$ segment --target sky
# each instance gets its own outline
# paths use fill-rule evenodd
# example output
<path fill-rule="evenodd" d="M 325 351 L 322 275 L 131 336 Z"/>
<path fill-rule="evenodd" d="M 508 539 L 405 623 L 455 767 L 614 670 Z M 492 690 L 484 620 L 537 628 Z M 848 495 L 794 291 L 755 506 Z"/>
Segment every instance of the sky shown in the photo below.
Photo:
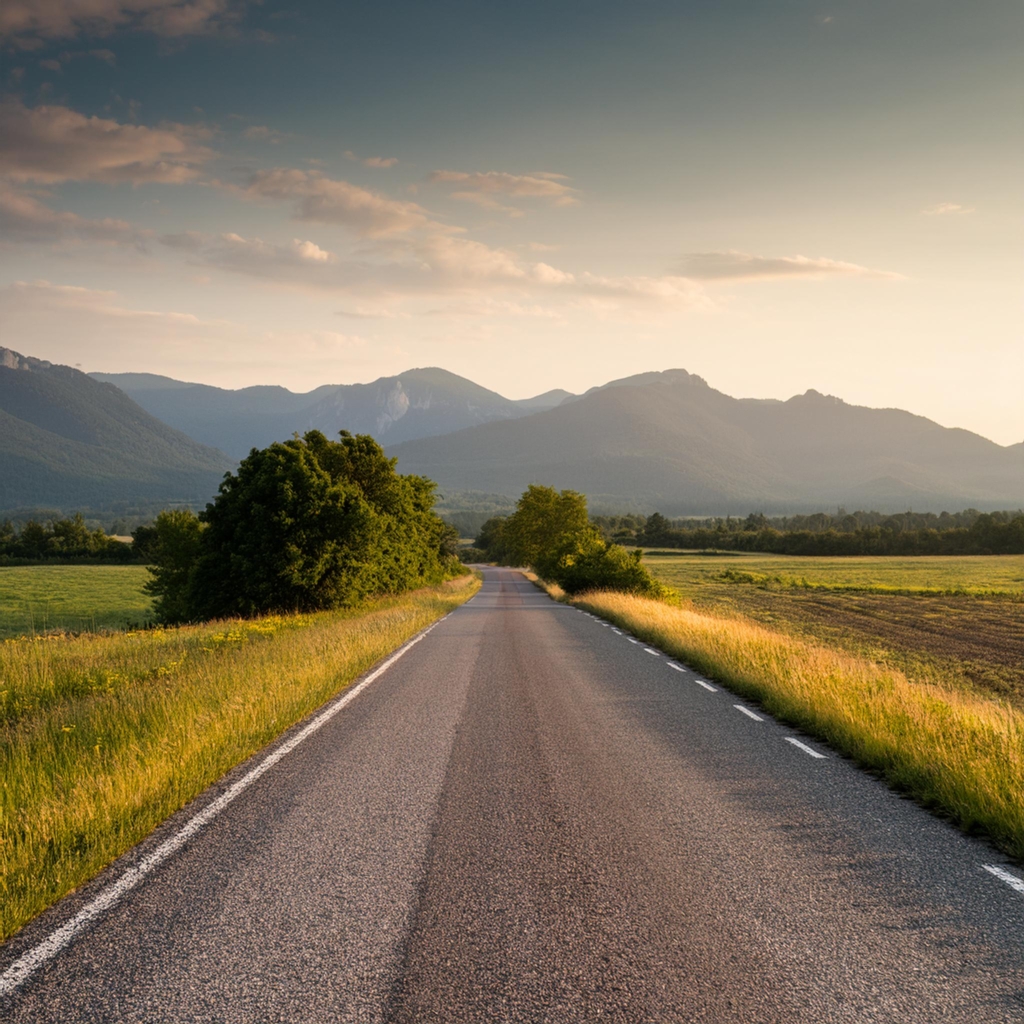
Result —
<path fill-rule="evenodd" d="M 156 373 L 230 388 L 276 383 L 301 392 L 326 383 L 364 382 L 420 366 L 441 366 L 514 399 L 561 387 L 574 392 L 634 373 L 682 366 L 733 397 L 786 398 L 813 388 L 855 404 L 906 409 L 1009 445 L 1024 440 L 1024 60 L 1024 5 L 1017 0 L 700 0 L 325 3 L 230 0 L 6 0 L 0 8 L 0 343 L 25 354 L 94 371 Z"/>

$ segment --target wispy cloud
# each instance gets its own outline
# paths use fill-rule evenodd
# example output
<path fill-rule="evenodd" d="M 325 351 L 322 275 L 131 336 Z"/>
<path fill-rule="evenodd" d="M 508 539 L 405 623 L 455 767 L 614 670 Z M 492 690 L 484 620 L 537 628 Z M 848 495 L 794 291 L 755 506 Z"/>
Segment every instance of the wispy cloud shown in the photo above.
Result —
<path fill-rule="evenodd" d="M 928 216 L 961 215 L 969 214 L 975 212 L 975 207 L 966 207 L 956 203 L 950 202 L 941 202 L 932 206 L 922 209 L 921 213 Z"/>
<path fill-rule="evenodd" d="M 55 211 L 31 194 L 0 182 L 0 234 L 9 241 L 36 243 L 78 241 L 141 245 L 147 234 L 126 221 L 111 218 L 89 219 L 69 211 Z"/>
<path fill-rule="evenodd" d="M 381 169 L 388 169 L 398 164 L 399 160 L 395 157 L 382 157 L 378 156 L 360 157 L 351 150 L 346 150 L 344 154 L 347 159 L 358 162 L 367 167 Z"/>
<path fill-rule="evenodd" d="M 169 125 L 157 128 L 121 123 L 108 118 L 88 117 L 64 106 L 41 106 L 29 108 L 16 98 L 0 102 L 0 175 L 19 182 L 55 183 L 72 180 L 138 184 L 148 182 L 179 183 L 193 180 L 199 175 L 199 166 L 213 156 L 213 152 L 199 141 L 204 132 L 184 125 Z"/>
<path fill-rule="evenodd" d="M 554 206 L 576 205 L 579 201 L 577 190 L 567 185 L 565 176 L 548 172 L 534 172 L 530 174 L 520 175 L 494 171 L 469 173 L 449 170 L 438 170 L 431 173 L 429 180 L 434 183 L 452 184 L 460 186 L 451 193 L 452 197 L 514 216 L 522 216 L 522 209 L 499 201 L 496 196 L 537 199 L 543 200 Z"/>
<path fill-rule="evenodd" d="M 461 296 L 463 305 L 470 296 L 476 315 L 490 303 L 510 303 L 537 316 L 542 308 L 556 315 L 550 304 L 588 304 L 606 311 L 626 308 L 677 309 L 708 308 L 711 302 L 699 282 L 678 276 L 610 276 L 570 272 L 544 262 L 529 262 L 510 250 L 493 247 L 457 234 L 431 232 L 390 240 L 359 259 L 345 259 L 320 248 L 315 242 L 295 239 L 287 246 L 232 234 L 200 238 L 191 233 L 161 237 L 167 246 L 188 252 L 190 260 L 204 266 L 268 280 L 282 286 L 349 293 L 362 300 L 356 309 L 366 310 L 365 300 L 375 299 L 372 309 L 388 308 L 392 313 L 403 312 L 394 304 L 446 296 Z M 376 316 L 381 314 L 344 311 L 338 315 Z"/>
<path fill-rule="evenodd" d="M 677 271 L 685 277 L 698 280 L 808 279 L 841 276 L 865 276 L 897 280 L 902 279 L 902 275 L 857 264 L 826 258 L 810 258 L 800 255 L 789 257 L 766 257 L 731 250 L 722 252 L 687 253 L 677 264 Z"/>
<path fill-rule="evenodd" d="M 332 179 L 317 171 L 279 168 L 257 172 L 252 176 L 243 192 L 251 198 L 273 199 L 293 202 L 293 215 L 300 220 L 345 225 L 366 238 L 387 238 L 427 226 L 430 222 L 427 211 L 415 203 L 393 199 L 342 180 Z"/>
<path fill-rule="evenodd" d="M 69 39 L 82 34 L 103 36 L 120 29 L 132 29 L 150 32 L 163 37 L 177 37 L 207 34 L 225 29 L 238 21 L 246 5 L 238 0 L 84 0 L 6 0 L 0 7 L 0 39 L 19 49 L 34 50 L 54 39 Z"/>

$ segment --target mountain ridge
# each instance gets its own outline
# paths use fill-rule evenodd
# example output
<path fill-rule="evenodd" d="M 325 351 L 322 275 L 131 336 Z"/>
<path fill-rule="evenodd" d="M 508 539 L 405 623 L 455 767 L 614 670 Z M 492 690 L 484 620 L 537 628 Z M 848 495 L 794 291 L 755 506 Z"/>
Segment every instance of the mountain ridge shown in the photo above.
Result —
<path fill-rule="evenodd" d="M 152 417 L 115 386 L 94 380 L 78 370 L 31 357 L 0 347 L 0 509 L 41 506 L 64 508 L 107 506 L 117 502 L 197 502 L 209 500 L 231 462 L 224 453 L 208 448 Z"/>

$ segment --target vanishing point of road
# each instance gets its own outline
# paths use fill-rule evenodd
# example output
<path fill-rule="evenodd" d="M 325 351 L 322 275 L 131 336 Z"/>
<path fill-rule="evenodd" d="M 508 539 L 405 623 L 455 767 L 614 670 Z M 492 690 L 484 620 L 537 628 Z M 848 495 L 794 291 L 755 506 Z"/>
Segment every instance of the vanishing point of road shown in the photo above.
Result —
<path fill-rule="evenodd" d="M 799 734 L 661 653 L 577 609 L 557 604 L 513 570 L 487 569 L 481 593 L 430 630 L 313 730 L 296 729 L 215 786 L 88 886 L 60 903 L 0 949 L 0 1019 L 11 1022 L 523 1022 L 527 1024 L 609 1021 L 633 1024 L 887 1022 L 938 1024 L 1024 1021 L 1024 882 L 1005 858 L 899 797 L 820 743 Z M 275 750 L 282 755 L 249 777 Z"/>

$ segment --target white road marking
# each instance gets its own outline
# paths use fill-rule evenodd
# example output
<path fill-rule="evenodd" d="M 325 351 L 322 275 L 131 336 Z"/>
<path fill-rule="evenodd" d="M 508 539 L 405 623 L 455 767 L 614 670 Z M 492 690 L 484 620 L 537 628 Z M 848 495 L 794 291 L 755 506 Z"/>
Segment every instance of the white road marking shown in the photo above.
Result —
<path fill-rule="evenodd" d="M 296 735 L 280 746 L 189 821 L 173 836 L 164 842 L 138 864 L 128 869 L 111 885 L 78 912 L 74 917 L 16 960 L 0 977 L 0 997 L 10 994 L 40 967 L 61 951 L 91 922 L 118 903 L 124 895 L 136 887 L 151 873 L 215 818 L 245 790 L 276 764 L 329 721 L 360 693 L 385 672 L 447 616 L 445 616 L 410 640 L 360 683 L 343 694 Z"/>
<path fill-rule="evenodd" d="M 613 632 L 621 636 L 622 634 L 621 630 L 617 629 L 613 627 Z"/>
<path fill-rule="evenodd" d="M 673 669 L 679 672 L 684 672 L 687 670 L 679 665 L 672 662 L 667 662 L 668 666 Z"/>
<path fill-rule="evenodd" d="M 660 656 L 660 652 L 654 650 L 650 648 L 645 647 L 644 650 L 645 652 L 655 656 Z"/>
<path fill-rule="evenodd" d="M 639 641 L 631 637 L 627 637 L 627 639 L 632 643 L 637 644 L 640 642 Z"/>
<path fill-rule="evenodd" d="M 813 749 L 794 737 L 784 737 L 785 740 L 811 756 L 818 759 L 826 759 L 827 755 L 821 753 Z"/>
<path fill-rule="evenodd" d="M 710 692 L 718 692 L 717 689 L 706 682 L 700 679 L 696 679 L 695 682 L 700 686 L 704 688 Z"/>
<path fill-rule="evenodd" d="M 984 864 L 981 866 L 987 871 L 999 879 L 1018 892 L 1024 894 L 1024 880 L 996 865 Z"/>
<path fill-rule="evenodd" d="M 760 722 L 764 719 L 742 705 L 737 704 L 733 707 L 753 720 Z"/>

